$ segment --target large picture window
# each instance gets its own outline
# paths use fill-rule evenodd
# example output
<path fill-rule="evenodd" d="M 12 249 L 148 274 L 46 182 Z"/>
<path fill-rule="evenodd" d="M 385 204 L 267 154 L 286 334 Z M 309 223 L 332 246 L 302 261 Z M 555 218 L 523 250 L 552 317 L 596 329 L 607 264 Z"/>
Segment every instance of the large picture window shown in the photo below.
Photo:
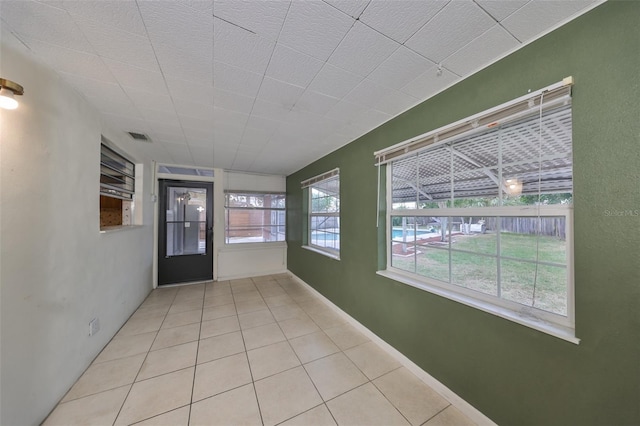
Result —
<path fill-rule="evenodd" d="M 406 276 L 417 285 L 463 301 L 475 300 L 475 306 L 493 306 L 492 312 L 512 312 L 511 317 L 530 322 L 550 324 L 562 333 L 573 334 L 572 211 L 573 188 L 572 179 L 572 131 L 570 94 L 565 88 L 565 95 L 545 104 L 542 96 L 528 102 L 528 109 L 514 115 L 506 108 L 499 119 L 490 125 L 438 140 L 387 161 L 388 203 L 388 243 L 387 270 Z"/>
<path fill-rule="evenodd" d="M 264 243 L 285 241 L 285 217 L 286 197 L 284 193 L 261 193 L 227 192 L 225 196 L 225 240 L 226 244 L 247 243 Z"/>
<path fill-rule="evenodd" d="M 303 182 L 303 187 L 308 189 L 308 231 L 307 240 L 309 246 L 334 256 L 338 256 L 340 249 L 340 181 L 339 170 L 336 169 L 316 177 Z"/>

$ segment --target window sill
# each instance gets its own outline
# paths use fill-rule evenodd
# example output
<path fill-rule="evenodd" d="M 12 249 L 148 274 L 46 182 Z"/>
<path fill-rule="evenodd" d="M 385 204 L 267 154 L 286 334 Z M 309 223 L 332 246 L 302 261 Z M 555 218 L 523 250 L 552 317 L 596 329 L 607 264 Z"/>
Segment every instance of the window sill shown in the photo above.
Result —
<path fill-rule="evenodd" d="M 121 226 L 117 226 L 105 227 L 100 229 L 100 234 L 105 234 L 118 232 L 123 231 L 136 229 L 140 229 L 144 227 L 143 225 L 125 225 Z"/>
<path fill-rule="evenodd" d="M 279 242 L 272 242 L 250 243 L 239 243 L 231 244 L 225 243 L 223 247 L 219 251 L 230 251 L 253 250 L 275 249 L 280 248 L 287 248 L 287 244 L 284 240 Z"/>
<path fill-rule="evenodd" d="M 325 250 L 320 249 L 313 246 L 303 245 L 302 248 L 313 252 L 318 253 L 335 260 L 340 260 L 339 252 L 336 253 Z"/>
<path fill-rule="evenodd" d="M 575 344 L 579 344 L 580 339 L 575 336 L 575 331 L 569 328 L 543 321 L 507 308 L 502 307 L 480 300 L 418 280 L 393 271 L 385 270 L 377 271 L 377 274 L 392 280 L 429 292 L 497 316 Z"/>

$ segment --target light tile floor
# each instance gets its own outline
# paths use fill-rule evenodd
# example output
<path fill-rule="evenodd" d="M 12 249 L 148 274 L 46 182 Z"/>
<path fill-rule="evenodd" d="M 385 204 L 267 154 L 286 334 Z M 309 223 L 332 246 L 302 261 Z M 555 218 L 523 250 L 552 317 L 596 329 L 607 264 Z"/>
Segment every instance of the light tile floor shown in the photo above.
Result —
<path fill-rule="evenodd" d="M 347 323 L 305 287 L 283 274 L 254 278 L 159 289 L 152 292 L 80 378 L 46 420 L 44 425 L 277 425 L 465 425 L 473 423 L 458 410 L 365 336 Z"/>

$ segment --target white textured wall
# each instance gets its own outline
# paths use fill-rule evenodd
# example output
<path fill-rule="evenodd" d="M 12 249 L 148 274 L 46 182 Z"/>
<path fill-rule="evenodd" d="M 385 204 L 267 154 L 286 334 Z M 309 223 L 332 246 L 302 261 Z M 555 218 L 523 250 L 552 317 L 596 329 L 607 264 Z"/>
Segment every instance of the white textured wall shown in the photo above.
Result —
<path fill-rule="evenodd" d="M 101 124 L 97 114 L 84 99 L 72 90 L 55 74 L 31 59 L 27 51 L 3 34 L 0 55 L 0 76 L 13 80 L 26 87 L 18 110 L 0 112 L 0 367 L 0 425 L 31 425 L 40 423 L 151 290 L 152 246 L 152 206 L 146 199 L 143 206 L 144 226 L 107 234 L 99 234 L 99 159 Z M 88 337 L 88 322 L 97 316 L 101 324 L 101 331 L 92 337 Z M 150 184 L 149 163 L 145 165 L 145 188 Z"/>

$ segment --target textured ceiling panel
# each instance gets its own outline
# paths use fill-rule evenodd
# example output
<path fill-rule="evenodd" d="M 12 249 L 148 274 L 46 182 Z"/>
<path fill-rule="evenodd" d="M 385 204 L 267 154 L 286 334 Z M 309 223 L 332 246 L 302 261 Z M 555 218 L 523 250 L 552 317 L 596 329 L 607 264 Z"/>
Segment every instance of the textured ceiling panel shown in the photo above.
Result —
<path fill-rule="evenodd" d="M 306 90 L 295 105 L 294 110 L 304 111 L 322 115 L 326 114 L 339 100 L 339 99 L 321 94 L 310 90 Z"/>
<path fill-rule="evenodd" d="M 349 15 L 354 18 L 359 18 L 371 0 L 326 0 L 327 3 L 331 5 Z"/>
<path fill-rule="evenodd" d="M 91 20 L 103 23 L 105 25 L 136 34 L 140 36 L 146 36 L 147 33 L 139 11 L 135 2 L 114 0 L 104 0 L 100 1 L 63 1 L 62 5 L 75 20 Z"/>
<path fill-rule="evenodd" d="M 237 93 L 242 95 L 254 97 L 257 95 L 263 76 L 235 67 L 214 61 L 213 70 L 213 77 L 214 87 Z"/>
<path fill-rule="evenodd" d="M 163 75 L 159 72 L 155 72 L 140 68 L 121 62 L 102 57 L 102 60 L 116 80 L 122 87 L 131 87 L 150 92 L 164 89 L 166 85 Z"/>
<path fill-rule="evenodd" d="M 433 68 L 428 70 L 414 80 L 403 87 L 401 91 L 413 96 L 417 93 L 426 94 L 430 97 L 459 79 L 457 75 L 452 73 L 445 69 L 443 69 L 441 74 L 437 75 L 436 69 Z"/>
<path fill-rule="evenodd" d="M 281 1 L 261 1 L 257 2 L 252 0 L 215 0 L 213 14 L 218 17 L 255 33 L 272 41 L 277 40 L 279 34 L 289 7 L 289 2 Z"/>
<path fill-rule="evenodd" d="M 459 75 L 467 75 L 479 69 L 490 62 L 494 58 L 505 52 L 509 51 L 515 48 L 519 45 L 518 41 L 510 34 L 499 25 L 495 26 L 443 61 L 443 65 L 450 70 Z"/>
<path fill-rule="evenodd" d="M 264 74 L 275 45 L 274 43 L 249 31 L 216 18 L 214 21 L 214 35 L 213 54 L 217 61 L 243 68 L 254 73 Z"/>
<path fill-rule="evenodd" d="M 38 40 L 22 37 L 23 40 L 36 55 L 43 61 L 56 70 L 99 80 L 114 82 L 115 80 L 100 58 L 94 54 L 86 53 L 57 46 L 38 41 Z"/>
<path fill-rule="evenodd" d="M 521 44 L 593 7 L 591 0 L 526 0 L 290 0 L 137 0 L 0 0 L 2 42 L 20 50 L 26 45 L 36 57 L 56 71 L 97 109 L 109 130 L 142 132 L 151 135 L 152 143 L 138 144 L 126 136 L 124 149 L 163 162 L 216 167 L 257 172 L 287 174 L 365 134 L 381 124 L 522 45 Z"/>
<path fill-rule="evenodd" d="M 328 58 L 349 30 L 353 24 L 354 20 L 324 2 L 317 0 L 309 0 L 302 2 L 292 2 L 278 41 L 285 45 L 324 61 Z"/>
<path fill-rule="evenodd" d="M 158 67 L 154 52 L 148 38 L 131 33 L 106 26 L 94 21 L 78 21 L 78 25 L 82 30 L 85 36 L 99 56 L 119 61 L 141 68 L 147 69 L 153 71 L 158 71 Z"/>
<path fill-rule="evenodd" d="M 399 44 L 387 37 L 357 21 L 345 38 L 334 52 L 329 59 L 329 63 L 358 75 L 365 77 L 370 73 L 381 63 L 391 55 L 394 51 L 398 49 Z"/>
<path fill-rule="evenodd" d="M 476 0 L 476 3 L 480 5 L 484 10 L 493 16 L 496 20 L 500 21 L 504 19 L 523 6 L 530 0 Z"/>
<path fill-rule="evenodd" d="M 569 1 L 555 0 L 550 0 L 542 2 L 531 1 L 505 19 L 503 22 L 504 27 L 513 34 L 516 38 L 522 42 L 529 40 L 538 34 L 566 19 L 574 15 L 582 10 L 591 6 L 595 2 L 580 0 Z"/>
<path fill-rule="evenodd" d="M 2 0 L 0 4 L 0 16 L 12 29 L 22 36 L 34 39 L 80 51 L 91 52 L 93 51 L 91 46 L 84 37 L 82 33 L 73 20 L 65 10 L 30 0 Z"/>
<path fill-rule="evenodd" d="M 476 4 L 472 2 L 460 1 L 451 1 L 437 15 L 417 32 L 406 42 L 406 46 L 421 54 L 434 62 L 438 63 L 483 33 L 495 24 L 495 20 Z"/>
<path fill-rule="evenodd" d="M 416 53 L 403 46 L 401 46 L 388 58 L 370 74 L 367 78 L 382 85 L 396 89 L 400 89 L 408 83 L 416 78 L 428 69 L 434 66 L 435 64 Z"/>
<path fill-rule="evenodd" d="M 258 98 L 278 105 L 284 108 L 289 109 L 294 108 L 293 107 L 304 91 L 304 88 L 286 83 L 267 77 L 263 81 L 260 90 L 258 94 Z"/>
<path fill-rule="evenodd" d="M 296 51 L 285 46 L 279 45 L 273 53 L 266 75 L 275 79 L 286 81 L 299 86 L 306 87 L 314 78 L 323 66 L 323 62 L 313 57 Z"/>
<path fill-rule="evenodd" d="M 403 43 L 407 40 L 426 23 L 441 9 L 447 4 L 449 0 L 413 0 L 403 1 L 402 7 L 398 7 L 394 2 L 386 0 L 372 0 L 360 18 L 361 21 L 391 38 L 399 43 Z"/>
<path fill-rule="evenodd" d="M 310 89 L 323 94 L 338 98 L 342 98 L 360 83 L 363 78 L 355 74 L 350 73 L 327 63 L 324 66 L 316 76 L 309 86 Z"/>

